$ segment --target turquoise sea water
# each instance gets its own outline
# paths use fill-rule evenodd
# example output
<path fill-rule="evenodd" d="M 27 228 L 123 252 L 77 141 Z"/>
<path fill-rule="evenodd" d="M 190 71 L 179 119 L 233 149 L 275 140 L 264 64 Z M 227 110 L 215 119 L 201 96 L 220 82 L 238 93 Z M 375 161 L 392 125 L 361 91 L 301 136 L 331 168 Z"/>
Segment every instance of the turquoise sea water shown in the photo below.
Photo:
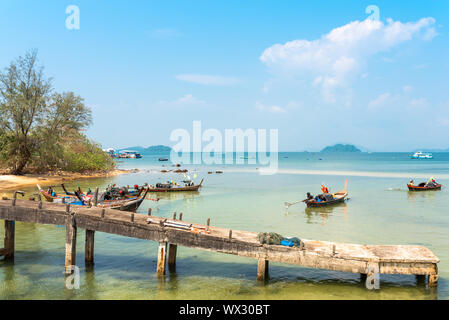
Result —
<path fill-rule="evenodd" d="M 183 213 L 184 220 L 204 223 L 210 218 L 211 224 L 236 230 L 271 231 L 301 238 L 365 244 L 422 244 L 433 250 L 440 257 L 438 289 L 429 289 L 416 283 L 414 276 L 396 275 L 381 275 L 381 290 L 367 291 L 357 274 L 312 269 L 270 262 L 270 281 L 262 286 L 256 280 L 257 260 L 181 247 L 178 248 L 177 270 L 162 279 L 155 275 L 157 243 L 96 232 L 95 266 L 87 269 L 84 264 L 84 230 L 79 230 L 77 259 L 81 274 L 80 290 L 65 290 L 63 273 L 64 260 L 65 228 L 21 223 L 16 223 L 16 255 L 14 264 L 0 261 L 0 298 L 5 299 L 449 299 L 449 191 L 445 187 L 441 191 L 417 193 L 407 192 L 406 183 L 413 177 L 417 183 L 433 176 L 444 185 L 449 185 L 449 153 L 434 153 L 433 160 L 412 160 L 407 153 L 322 154 L 318 153 L 279 153 L 279 173 L 272 175 L 259 175 L 259 164 L 225 165 L 182 165 L 197 182 L 204 177 L 204 186 L 199 193 L 160 194 L 160 202 L 145 201 L 138 212 L 145 214 L 150 206 L 156 216 L 172 217 L 174 211 Z M 109 178 L 78 181 L 82 187 L 103 187 L 111 183 L 125 185 L 183 180 L 183 174 L 161 173 L 160 169 L 173 170 L 171 162 L 158 162 L 159 155 L 146 155 L 141 159 L 120 160 L 120 168 L 139 168 L 140 172 Z M 341 190 L 347 177 L 350 201 L 330 208 L 306 210 L 302 202 L 285 210 L 284 203 L 303 199 L 308 191 L 315 194 L 320 192 L 320 184 L 325 183 L 333 191 Z M 2 238 L 4 230 L 2 225 L 0 233 Z M 66 184 L 73 188 L 76 183 Z M 28 194 L 36 192 L 30 188 Z"/>

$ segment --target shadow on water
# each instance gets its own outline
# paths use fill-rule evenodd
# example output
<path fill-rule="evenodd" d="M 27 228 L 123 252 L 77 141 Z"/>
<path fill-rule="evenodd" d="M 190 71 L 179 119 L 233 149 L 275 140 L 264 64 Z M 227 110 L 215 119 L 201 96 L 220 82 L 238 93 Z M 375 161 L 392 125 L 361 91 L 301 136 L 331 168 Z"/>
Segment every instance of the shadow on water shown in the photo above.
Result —
<path fill-rule="evenodd" d="M 433 191 L 408 191 L 407 193 L 408 199 L 412 201 L 416 199 L 416 200 L 421 199 L 435 199 L 436 194 L 434 193 L 439 192 L 439 190 L 435 190 Z"/>
<path fill-rule="evenodd" d="M 306 223 L 309 224 L 325 223 L 331 217 L 343 213 L 346 220 L 348 218 L 347 205 L 346 203 L 339 203 L 334 205 L 319 207 L 306 207 L 303 212 L 306 218 Z M 292 214 L 298 214 L 300 213 L 289 212 L 287 209 L 286 213 L 287 215 Z"/>

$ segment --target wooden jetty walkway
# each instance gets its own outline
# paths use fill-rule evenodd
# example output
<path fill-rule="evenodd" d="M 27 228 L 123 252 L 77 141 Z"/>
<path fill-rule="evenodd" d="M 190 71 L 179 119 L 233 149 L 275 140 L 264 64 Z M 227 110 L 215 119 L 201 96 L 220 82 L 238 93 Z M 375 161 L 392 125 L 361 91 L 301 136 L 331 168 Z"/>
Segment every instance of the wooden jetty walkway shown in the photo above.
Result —
<path fill-rule="evenodd" d="M 408 274 L 418 276 L 421 280 L 426 279 L 429 286 L 436 286 L 438 281 L 438 257 L 426 247 L 417 245 L 369 245 L 347 244 L 302 239 L 300 247 L 260 244 L 257 237 L 257 233 L 233 230 L 210 226 L 210 220 L 204 225 L 182 221 L 182 214 L 176 219 L 176 212 L 172 219 L 151 216 L 151 208 L 148 215 L 115 210 L 60 204 L 11 199 L 9 200 L 0 200 L 0 219 L 5 220 L 5 231 L 4 248 L 0 250 L 5 259 L 14 259 L 14 249 L 15 221 L 66 226 L 66 244 L 65 263 L 66 273 L 70 273 L 76 262 L 77 228 L 86 229 L 85 248 L 85 260 L 87 264 L 94 262 L 94 236 L 97 231 L 159 242 L 158 253 L 157 274 L 161 275 L 165 274 L 167 264 L 169 268 L 175 268 L 177 246 L 182 246 L 258 259 L 257 275 L 258 281 L 268 278 L 268 261 L 278 262 L 298 265 L 306 267 L 358 273 L 365 277 L 375 271 L 381 274 Z M 191 228 L 182 227 L 187 223 Z"/>

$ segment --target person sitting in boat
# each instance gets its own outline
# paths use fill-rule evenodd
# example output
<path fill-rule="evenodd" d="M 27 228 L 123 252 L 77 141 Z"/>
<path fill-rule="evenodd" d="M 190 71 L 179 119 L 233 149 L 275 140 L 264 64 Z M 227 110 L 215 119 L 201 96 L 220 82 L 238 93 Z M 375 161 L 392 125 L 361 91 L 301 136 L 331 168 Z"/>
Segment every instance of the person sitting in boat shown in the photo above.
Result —
<path fill-rule="evenodd" d="M 414 186 L 414 180 L 410 180 L 409 184 L 410 186 Z"/>
<path fill-rule="evenodd" d="M 425 186 L 430 187 L 435 187 L 437 184 L 434 178 L 432 176 L 427 182 L 425 185 Z"/>
<path fill-rule="evenodd" d="M 110 200 L 112 199 L 110 191 L 106 191 L 104 195 L 104 200 Z"/>
<path fill-rule="evenodd" d="M 48 195 L 49 193 L 52 197 L 56 197 L 56 192 L 54 192 L 54 191 L 51 186 L 50 186 L 47 192 L 48 192 Z"/>
<path fill-rule="evenodd" d="M 307 200 L 312 200 L 314 198 L 313 195 L 310 194 L 310 192 L 307 192 Z"/>

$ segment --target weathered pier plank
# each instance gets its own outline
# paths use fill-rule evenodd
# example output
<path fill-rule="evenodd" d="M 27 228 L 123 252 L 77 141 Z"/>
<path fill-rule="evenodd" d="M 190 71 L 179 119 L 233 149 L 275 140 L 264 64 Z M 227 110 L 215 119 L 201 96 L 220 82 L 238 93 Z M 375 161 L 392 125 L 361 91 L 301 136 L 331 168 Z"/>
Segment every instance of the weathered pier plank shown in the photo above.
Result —
<path fill-rule="evenodd" d="M 294 264 L 308 267 L 364 274 L 368 274 L 371 266 L 376 266 L 380 273 L 393 274 L 427 275 L 429 285 L 434 285 L 438 282 L 437 256 L 426 247 L 413 245 L 367 245 L 339 243 L 302 239 L 301 248 L 259 244 L 257 233 L 237 230 L 231 230 L 208 225 L 192 224 L 196 232 L 159 224 L 162 221 L 180 224 L 180 220 L 176 220 L 150 216 L 152 222 L 148 223 L 148 215 L 128 213 L 117 210 L 72 206 L 68 212 L 63 204 L 44 203 L 41 209 L 37 202 L 21 200 L 16 200 L 16 205 L 12 206 L 11 200 L 0 200 L 0 218 L 9 221 L 19 221 L 46 224 L 67 225 L 66 252 L 66 266 L 76 263 L 76 228 L 86 229 L 86 261 L 93 261 L 94 257 L 93 233 L 97 231 L 159 242 L 157 274 L 165 274 L 167 250 L 169 267 L 175 265 L 177 245 L 258 259 L 258 278 L 265 279 L 268 275 L 268 261 Z"/>

